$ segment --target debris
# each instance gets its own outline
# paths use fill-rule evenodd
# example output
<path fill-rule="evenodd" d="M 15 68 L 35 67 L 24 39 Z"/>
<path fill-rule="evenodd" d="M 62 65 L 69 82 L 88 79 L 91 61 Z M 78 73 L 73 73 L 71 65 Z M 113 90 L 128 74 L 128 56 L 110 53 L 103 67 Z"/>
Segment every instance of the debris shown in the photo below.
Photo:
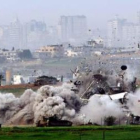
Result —
<path fill-rule="evenodd" d="M 126 70 L 127 70 L 127 66 L 126 65 L 122 65 L 121 68 L 123 71 Z"/>

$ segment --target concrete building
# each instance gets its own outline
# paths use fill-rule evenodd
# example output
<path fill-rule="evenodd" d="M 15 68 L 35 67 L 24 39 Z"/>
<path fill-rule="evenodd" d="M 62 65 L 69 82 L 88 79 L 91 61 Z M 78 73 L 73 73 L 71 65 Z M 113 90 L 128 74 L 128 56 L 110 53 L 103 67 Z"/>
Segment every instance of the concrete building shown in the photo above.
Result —
<path fill-rule="evenodd" d="M 77 47 L 72 47 L 67 49 L 65 53 L 66 56 L 69 57 L 78 57 L 83 56 L 83 46 L 75 46 Z"/>
<path fill-rule="evenodd" d="M 31 21 L 27 23 L 27 29 L 28 33 L 31 32 L 41 32 L 46 31 L 46 24 L 42 21 L 31 20 Z"/>
<path fill-rule="evenodd" d="M 22 25 L 21 25 L 19 20 L 18 19 L 17 17 L 13 22 L 12 21 L 9 27 L 9 40 L 10 38 L 9 42 L 10 40 L 9 45 L 11 45 L 11 47 L 21 48 L 22 46 Z"/>
<path fill-rule="evenodd" d="M 86 38 L 87 28 L 87 20 L 85 16 L 61 16 L 60 22 L 61 30 L 61 37 L 62 41 L 80 40 L 81 39 Z"/>
<path fill-rule="evenodd" d="M 32 83 L 32 85 L 35 81 L 37 77 L 38 76 L 24 76 L 17 74 L 19 75 L 13 75 L 13 80 L 12 84 L 16 85 L 19 84 L 27 84 Z"/>
<path fill-rule="evenodd" d="M 85 57 L 97 54 L 102 54 L 103 48 L 103 43 L 104 43 L 103 39 L 99 38 L 97 39 L 88 40 L 85 45 L 75 46 L 69 46 L 65 53 L 66 56 L 69 57 Z"/>
<path fill-rule="evenodd" d="M 1 26 L 1 37 L 0 44 L 2 47 L 7 48 L 9 47 L 9 39 L 10 41 L 9 32 L 9 26 L 8 26 L 4 25 L 6 26 Z"/>
<path fill-rule="evenodd" d="M 108 47 L 120 48 L 124 48 L 129 50 L 138 49 L 140 44 L 140 12 L 137 12 L 137 22 L 135 23 L 129 22 L 128 23 L 126 19 L 121 19 L 117 18 L 109 21 L 108 24 Z"/>
<path fill-rule="evenodd" d="M 34 54 L 36 58 L 40 59 L 44 59 L 48 58 L 59 57 L 57 58 L 63 57 L 64 53 L 64 49 L 63 45 L 47 45 L 49 46 L 44 46 L 37 50 L 36 50 L 35 54 Z"/>
<path fill-rule="evenodd" d="M 129 48 L 134 49 L 138 49 L 138 44 L 140 44 L 140 24 L 130 23 L 126 23 L 122 28 L 122 41 L 123 41 L 122 43 L 124 48 L 128 49 Z"/>
<path fill-rule="evenodd" d="M 110 20 L 108 23 L 108 47 L 116 47 L 117 48 L 122 47 L 122 29 L 123 27 L 126 23 L 126 19 L 122 19 L 116 18 L 117 19 Z"/>
<path fill-rule="evenodd" d="M 13 83 L 14 85 L 19 84 L 24 84 L 24 81 L 22 76 L 20 75 L 13 75 Z"/>
<path fill-rule="evenodd" d="M 122 40 L 123 46 L 124 48 L 128 48 L 133 46 L 133 47 L 137 45 L 135 43 L 137 42 L 136 33 L 136 29 L 137 31 L 136 26 L 134 23 L 128 23 L 122 27 Z"/>
<path fill-rule="evenodd" d="M 24 49 L 19 49 L 15 50 L 14 47 L 12 50 L 2 49 L 0 49 L 0 58 L 4 58 L 9 61 L 13 62 L 14 61 L 27 60 L 32 59 L 32 55 L 30 51 L 31 50 L 26 49 L 22 50 Z"/>
<path fill-rule="evenodd" d="M 140 26 L 140 11 L 138 11 L 137 14 L 137 24 L 139 24 Z"/>
<path fill-rule="evenodd" d="M 31 20 L 30 22 L 26 23 L 25 28 L 25 29 L 24 33 L 26 38 L 25 39 L 27 46 L 28 48 L 29 46 L 31 50 L 37 49 L 40 45 L 41 46 L 46 45 L 46 39 L 47 41 L 46 37 L 47 39 L 46 34 L 47 36 L 46 27 L 46 23 L 42 21 Z"/>
<path fill-rule="evenodd" d="M 20 50 L 11 50 L 11 51 L 4 49 L 0 49 L 0 57 L 4 57 L 6 60 L 11 61 L 19 61 L 20 59 L 18 55 L 19 51 Z"/>

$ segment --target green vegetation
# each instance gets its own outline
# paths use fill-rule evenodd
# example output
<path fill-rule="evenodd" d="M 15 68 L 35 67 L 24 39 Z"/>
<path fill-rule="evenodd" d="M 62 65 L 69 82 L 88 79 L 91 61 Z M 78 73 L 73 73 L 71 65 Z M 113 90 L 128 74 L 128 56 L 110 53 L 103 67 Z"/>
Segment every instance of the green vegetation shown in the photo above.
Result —
<path fill-rule="evenodd" d="M 80 63 L 82 59 L 80 58 L 70 58 L 72 59 L 67 58 L 63 58 L 63 59 L 58 60 L 60 59 L 54 59 L 47 61 L 46 62 L 47 66 L 50 67 L 54 67 L 58 66 L 61 67 L 65 66 L 66 67 L 70 67 L 75 66 L 76 67 L 79 63 L 80 65 Z"/>
<path fill-rule="evenodd" d="M 28 127 L 21 127 L 1 128 L 0 133 L 0 140 L 32 140 L 30 139 L 39 140 L 81 140 L 136 140 L 140 139 L 140 126 L 113 126 L 109 127 L 95 126 L 82 126 L 78 127 L 48 127 L 44 128 Z"/>
<path fill-rule="evenodd" d="M 16 88 L 10 89 L 12 88 L 8 89 L 9 88 L 5 89 L 0 89 L 0 93 L 12 93 L 17 97 L 21 96 L 25 91 L 26 89 L 30 89 L 28 88 Z M 35 89 L 34 91 L 36 91 Z"/>
<path fill-rule="evenodd" d="M 23 92 L 27 89 L 23 89 L 21 88 L 19 89 L 1 89 L 0 92 L 3 93 L 12 93 L 16 96 L 19 96 L 23 94 Z"/>

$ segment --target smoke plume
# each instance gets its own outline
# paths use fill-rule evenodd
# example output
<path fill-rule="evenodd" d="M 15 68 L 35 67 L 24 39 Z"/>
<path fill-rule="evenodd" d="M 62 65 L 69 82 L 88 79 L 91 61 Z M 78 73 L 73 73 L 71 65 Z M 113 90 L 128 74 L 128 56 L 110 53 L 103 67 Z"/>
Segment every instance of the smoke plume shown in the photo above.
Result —
<path fill-rule="evenodd" d="M 61 119 L 64 120 L 69 120 L 73 122 L 74 123 L 87 123 L 90 121 L 94 123 L 100 123 L 101 118 L 109 116 L 120 117 L 124 115 L 120 106 L 118 102 L 112 101 L 110 99 L 108 95 L 101 96 L 101 97 L 93 95 L 89 100 L 87 104 L 85 105 L 78 94 L 76 94 L 70 89 L 75 88 L 76 88 L 74 84 L 72 83 L 66 83 L 59 87 L 48 86 L 44 86 L 42 87 L 36 92 L 35 92 L 30 89 L 26 90 L 21 97 L 17 98 L 12 93 L 4 94 L 0 93 L 0 120 L 2 124 L 10 125 L 31 124 L 35 124 L 39 121 L 43 119 L 43 117 L 47 118 L 56 115 Z"/>

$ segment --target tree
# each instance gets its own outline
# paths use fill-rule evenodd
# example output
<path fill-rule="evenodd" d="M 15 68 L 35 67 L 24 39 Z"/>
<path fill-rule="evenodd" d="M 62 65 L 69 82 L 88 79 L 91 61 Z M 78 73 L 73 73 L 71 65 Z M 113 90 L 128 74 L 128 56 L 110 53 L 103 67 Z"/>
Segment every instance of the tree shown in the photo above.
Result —
<path fill-rule="evenodd" d="M 25 58 L 25 60 L 28 59 L 32 59 L 32 55 L 30 51 L 31 50 L 23 50 L 19 52 L 18 55 L 20 58 L 24 60 Z"/>

